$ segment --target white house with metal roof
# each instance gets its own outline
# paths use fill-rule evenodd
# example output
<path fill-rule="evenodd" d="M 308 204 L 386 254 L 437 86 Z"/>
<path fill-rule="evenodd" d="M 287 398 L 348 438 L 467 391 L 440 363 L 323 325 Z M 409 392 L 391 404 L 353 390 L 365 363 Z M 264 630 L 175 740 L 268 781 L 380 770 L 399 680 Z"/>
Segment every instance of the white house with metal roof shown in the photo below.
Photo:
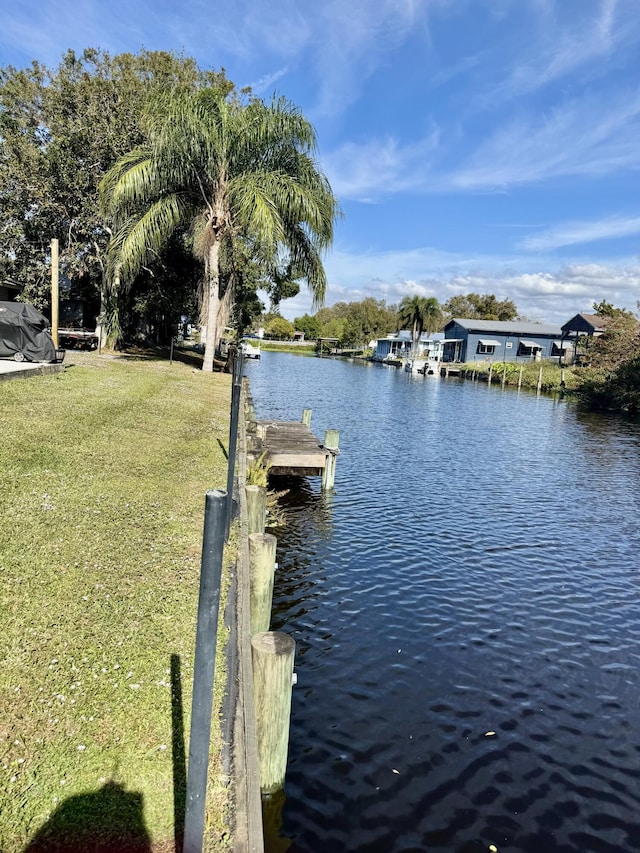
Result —
<path fill-rule="evenodd" d="M 410 330 L 403 330 L 376 340 L 375 349 L 371 360 L 383 362 L 392 359 L 405 359 L 411 356 L 423 359 L 427 358 L 437 360 L 441 359 L 443 335 L 439 334 L 426 335 L 428 333 L 422 333 L 414 353 L 413 349 L 412 334 Z"/>
<path fill-rule="evenodd" d="M 567 340 L 560 325 L 540 324 L 515 320 L 507 321 L 477 320 L 454 318 L 444 326 L 444 346 L 442 360 L 446 362 L 469 362 L 480 361 L 503 362 L 523 362 L 542 359 L 558 361 L 562 352 L 566 362 L 572 350 L 573 342 Z"/>

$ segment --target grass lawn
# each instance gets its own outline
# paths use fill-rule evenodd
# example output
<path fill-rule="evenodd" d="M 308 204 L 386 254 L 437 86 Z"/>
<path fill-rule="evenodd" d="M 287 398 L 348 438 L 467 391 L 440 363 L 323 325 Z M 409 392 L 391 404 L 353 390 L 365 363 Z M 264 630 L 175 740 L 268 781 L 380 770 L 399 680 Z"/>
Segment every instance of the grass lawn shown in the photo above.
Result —
<path fill-rule="evenodd" d="M 558 392 L 562 390 L 561 382 L 564 375 L 565 390 L 570 393 L 577 385 L 578 369 L 572 367 L 560 368 L 558 364 L 545 361 L 540 362 L 506 362 L 506 368 L 507 372 L 505 384 L 517 387 L 520 375 L 520 370 L 522 366 L 522 387 L 536 389 L 542 366 L 542 379 L 541 390 L 545 392 Z M 487 376 L 489 369 L 489 362 L 470 362 L 458 366 L 467 371 L 475 371 L 479 375 Z M 505 366 L 503 362 L 495 361 L 492 368 L 492 384 L 500 384 Z"/>
<path fill-rule="evenodd" d="M 192 675 L 205 491 L 226 486 L 226 460 L 221 444 L 227 447 L 230 377 L 220 374 L 207 375 L 184 364 L 141 357 L 69 353 L 64 374 L 0 383 L 0 566 L 2 581 L 0 592 L 0 850 L 6 853 L 22 850 L 43 830 L 69 845 L 63 849 L 82 851 L 84 838 L 92 838 L 91 850 L 173 850 L 175 812 L 180 816 L 184 779 L 182 727 L 188 739 Z M 214 720 L 208 812 L 208 850 L 224 849 L 226 794 L 219 776 L 219 729 Z M 41 842 L 27 849 L 59 849 Z"/>
<path fill-rule="evenodd" d="M 293 353 L 299 355 L 315 356 L 316 344 L 312 342 L 300 344 L 286 343 L 261 339 L 259 343 L 261 350 L 266 351 L 284 352 Z"/>

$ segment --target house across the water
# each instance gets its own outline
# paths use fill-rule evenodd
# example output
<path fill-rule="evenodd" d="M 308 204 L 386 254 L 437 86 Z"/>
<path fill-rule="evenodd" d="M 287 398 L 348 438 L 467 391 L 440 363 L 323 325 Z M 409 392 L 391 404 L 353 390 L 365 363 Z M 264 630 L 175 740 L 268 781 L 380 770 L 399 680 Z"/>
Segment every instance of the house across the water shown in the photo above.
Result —
<path fill-rule="evenodd" d="M 586 335 L 590 337 L 597 337 L 604 333 L 610 318 L 606 316 L 602 316 L 594 314 L 590 314 L 578 313 L 562 326 L 562 332 L 564 337 L 576 338 L 582 335 Z"/>
<path fill-rule="evenodd" d="M 444 326 L 443 361 L 450 362 L 498 361 L 521 362 L 543 359 L 557 361 L 569 362 L 573 353 L 574 339 L 568 339 L 561 326 L 517 321 L 505 321 L 477 320 L 454 318 Z"/>
<path fill-rule="evenodd" d="M 373 361 L 383 362 L 395 359 L 403 360 L 412 357 L 425 360 L 436 361 L 442 360 L 444 337 L 442 333 L 431 334 L 423 333 L 418 341 L 416 352 L 412 352 L 412 335 L 410 330 L 403 330 L 376 340 L 374 353 L 372 357 Z"/>

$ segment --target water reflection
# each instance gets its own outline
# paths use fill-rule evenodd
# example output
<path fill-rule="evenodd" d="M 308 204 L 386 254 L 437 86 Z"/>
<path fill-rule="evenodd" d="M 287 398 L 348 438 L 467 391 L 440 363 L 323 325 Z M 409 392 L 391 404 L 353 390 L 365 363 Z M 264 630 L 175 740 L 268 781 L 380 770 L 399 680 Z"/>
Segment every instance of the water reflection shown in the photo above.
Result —
<path fill-rule="evenodd" d="M 291 850 L 291 839 L 285 837 L 281 834 L 283 822 L 282 812 L 286 801 L 286 797 L 284 789 L 268 796 L 263 796 L 262 801 L 262 811 L 265 849 L 273 853 L 286 853 Z"/>

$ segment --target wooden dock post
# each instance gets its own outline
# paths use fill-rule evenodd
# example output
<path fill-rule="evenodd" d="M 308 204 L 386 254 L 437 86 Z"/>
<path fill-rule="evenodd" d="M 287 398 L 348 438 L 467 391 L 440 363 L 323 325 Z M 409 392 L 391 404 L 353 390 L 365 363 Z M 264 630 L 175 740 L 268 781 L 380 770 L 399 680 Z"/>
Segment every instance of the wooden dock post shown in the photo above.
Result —
<path fill-rule="evenodd" d="M 272 607 L 277 538 L 273 535 L 264 533 L 253 533 L 248 536 L 249 548 L 250 600 L 250 631 L 251 635 L 269 630 Z"/>
<path fill-rule="evenodd" d="M 302 423 L 309 427 L 310 427 L 311 423 L 312 409 L 304 409 L 302 415 Z"/>
<path fill-rule="evenodd" d="M 537 387 L 537 393 L 541 393 L 542 383 L 543 371 L 543 367 L 544 366 L 540 365 L 538 378 Z"/>
<path fill-rule="evenodd" d="M 489 365 L 488 378 L 488 385 L 491 385 L 492 379 L 492 374 L 493 366 L 492 361 Z"/>
<path fill-rule="evenodd" d="M 503 369 L 501 383 L 501 388 L 504 389 L 506 381 L 506 377 L 507 373 L 506 368 L 506 362 L 503 362 Z"/>
<path fill-rule="evenodd" d="M 324 442 L 325 449 L 329 451 L 327 455 L 325 466 L 322 476 L 322 490 L 328 490 L 334 488 L 336 459 L 339 452 L 339 431 L 330 429 L 325 431 Z"/>
<path fill-rule="evenodd" d="M 261 632 L 251 638 L 254 692 L 261 793 L 271 794 L 284 787 L 288 749 L 295 643 L 292 638 L 282 632 Z"/>
<path fill-rule="evenodd" d="M 522 382 L 523 367 L 523 364 L 521 363 L 520 365 L 518 383 L 518 390 L 522 389 L 521 388 Z"/>
<path fill-rule="evenodd" d="M 258 533 L 263 534 L 265 530 L 266 514 L 266 504 L 267 490 L 265 486 L 247 485 L 245 491 L 247 504 L 248 530 L 248 534 Z"/>

